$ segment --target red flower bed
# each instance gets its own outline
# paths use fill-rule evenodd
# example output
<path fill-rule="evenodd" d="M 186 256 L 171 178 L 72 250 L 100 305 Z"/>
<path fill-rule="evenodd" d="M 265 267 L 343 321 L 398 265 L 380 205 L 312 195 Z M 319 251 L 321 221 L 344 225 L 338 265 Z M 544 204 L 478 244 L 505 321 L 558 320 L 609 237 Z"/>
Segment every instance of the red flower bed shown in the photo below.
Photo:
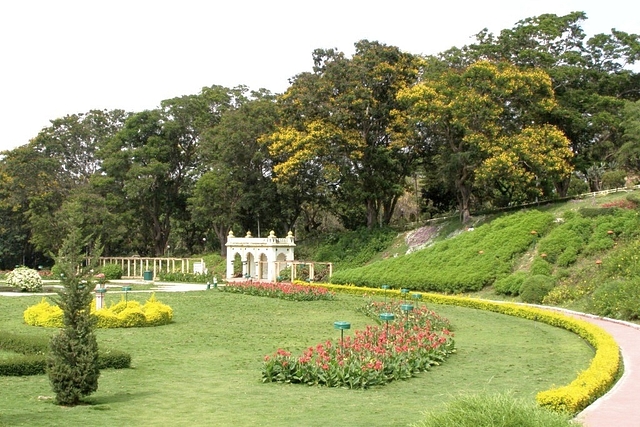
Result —
<path fill-rule="evenodd" d="M 238 293 L 251 295 L 271 297 L 297 301 L 328 300 L 334 299 L 335 294 L 324 288 L 285 283 L 243 281 L 245 282 L 236 282 L 228 283 L 220 289 L 226 292 Z"/>
<path fill-rule="evenodd" d="M 454 351 L 454 342 L 446 320 L 436 315 L 425 307 L 417 307 L 406 315 L 396 315 L 395 320 L 388 323 L 374 326 L 368 326 L 365 330 L 355 331 L 353 337 L 347 336 L 343 342 L 330 340 L 308 348 L 301 356 L 294 356 L 288 351 L 280 349 L 274 354 L 265 357 L 262 373 L 262 382 L 275 382 L 300 383 L 333 387 L 366 388 L 371 386 L 382 385 L 394 380 L 409 378 L 442 362 Z M 378 308 L 385 308 L 390 312 L 401 312 L 400 303 L 394 302 Z M 372 309 L 371 304 L 366 310 Z"/>

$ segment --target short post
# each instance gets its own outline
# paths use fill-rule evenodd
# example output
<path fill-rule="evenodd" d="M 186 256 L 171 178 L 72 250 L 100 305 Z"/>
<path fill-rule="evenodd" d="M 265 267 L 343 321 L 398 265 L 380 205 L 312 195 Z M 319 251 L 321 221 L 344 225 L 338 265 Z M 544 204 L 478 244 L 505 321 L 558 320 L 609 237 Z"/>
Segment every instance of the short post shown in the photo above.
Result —
<path fill-rule="evenodd" d="M 214 275 L 213 281 L 214 289 L 217 289 L 218 285 L 217 277 L 215 276 Z"/>
<path fill-rule="evenodd" d="M 390 286 L 386 284 L 384 284 L 380 287 L 384 290 L 384 302 L 386 308 L 386 306 L 387 291 L 390 287 Z"/>
<path fill-rule="evenodd" d="M 128 291 L 130 291 L 133 289 L 129 286 L 124 286 L 123 288 L 122 286 L 122 291 L 126 292 L 125 293 L 125 303 L 127 306 L 128 302 Z"/>
<path fill-rule="evenodd" d="M 390 319 L 391 321 L 395 319 L 395 315 L 393 313 L 383 312 L 385 313 L 380 313 L 379 317 L 381 320 L 386 322 L 386 331 L 388 337 L 388 326 Z"/>
<path fill-rule="evenodd" d="M 419 301 L 421 300 L 422 296 L 420 293 L 414 293 L 413 292 L 412 297 L 416 302 L 416 306 L 420 307 L 419 306 Z"/>
<path fill-rule="evenodd" d="M 402 287 L 401 292 L 403 299 L 403 301 L 406 301 L 407 294 L 409 293 L 409 289 L 405 288 L 403 288 Z"/>
<path fill-rule="evenodd" d="M 100 310 L 100 309 L 104 308 L 104 294 L 106 293 L 107 289 L 102 287 L 98 287 L 95 289 L 96 295 L 96 310 Z"/>
<path fill-rule="evenodd" d="M 341 339 L 340 344 L 341 342 L 341 346 L 343 349 L 343 344 L 344 330 L 349 329 L 350 329 L 350 323 L 345 321 L 337 321 L 335 322 L 334 323 L 334 327 L 335 329 L 339 329 L 341 332 Z"/>
<path fill-rule="evenodd" d="M 406 317 L 405 324 L 405 329 L 408 329 L 408 320 L 409 312 L 413 310 L 413 305 L 411 304 L 406 303 L 401 305 L 401 310 L 405 312 Z"/>

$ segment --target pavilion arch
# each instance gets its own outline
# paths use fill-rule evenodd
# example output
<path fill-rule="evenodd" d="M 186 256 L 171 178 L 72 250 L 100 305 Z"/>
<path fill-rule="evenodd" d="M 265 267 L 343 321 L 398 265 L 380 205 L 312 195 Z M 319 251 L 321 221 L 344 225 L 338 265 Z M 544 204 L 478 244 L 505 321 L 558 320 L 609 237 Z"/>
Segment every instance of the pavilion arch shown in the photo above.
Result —
<path fill-rule="evenodd" d="M 234 257 L 239 253 L 242 264 L 242 277 L 271 281 L 275 281 L 280 271 L 286 267 L 286 263 L 294 261 L 294 254 L 295 246 L 293 233 L 289 232 L 286 238 L 277 238 L 272 230 L 267 238 L 253 238 L 250 231 L 244 238 L 236 238 L 230 230 L 227 240 L 227 272 L 226 276 L 228 280 L 234 277 Z"/>

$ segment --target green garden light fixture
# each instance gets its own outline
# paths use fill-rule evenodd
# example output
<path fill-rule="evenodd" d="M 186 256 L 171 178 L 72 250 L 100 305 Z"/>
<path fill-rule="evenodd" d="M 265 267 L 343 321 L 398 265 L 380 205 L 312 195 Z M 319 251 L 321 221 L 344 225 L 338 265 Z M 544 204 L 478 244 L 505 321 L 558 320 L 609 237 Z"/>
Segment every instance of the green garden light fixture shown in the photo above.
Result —
<path fill-rule="evenodd" d="M 350 323 L 345 321 L 338 321 L 334 322 L 334 327 L 335 329 L 339 329 L 341 332 L 341 339 L 340 344 L 341 342 L 341 347 L 343 347 L 343 343 L 344 331 L 350 329 Z"/>
<path fill-rule="evenodd" d="M 408 329 L 408 320 L 409 312 L 413 310 L 413 305 L 411 304 L 406 303 L 401 305 L 401 309 L 404 313 L 405 311 L 405 329 Z"/>
<path fill-rule="evenodd" d="M 386 306 L 387 290 L 390 289 L 390 286 L 386 284 L 384 284 L 380 287 L 384 290 L 384 302 L 386 308 Z"/>
<path fill-rule="evenodd" d="M 128 304 L 128 292 L 132 290 L 133 289 L 129 286 L 123 286 L 121 290 L 125 292 L 125 304 Z"/>
<path fill-rule="evenodd" d="M 422 296 L 422 294 L 418 293 L 414 293 L 413 292 L 412 297 L 416 302 L 416 305 L 419 306 L 419 301 L 421 300 Z"/>
<path fill-rule="evenodd" d="M 408 292 L 409 294 L 409 289 L 405 288 L 403 288 L 402 287 L 401 292 L 403 298 L 403 302 L 404 300 L 406 303 L 406 299 Z"/>
<path fill-rule="evenodd" d="M 384 312 L 386 313 L 380 313 L 379 317 L 380 319 L 381 320 L 386 322 L 386 330 L 388 336 L 388 329 L 389 321 L 391 321 L 395 319 L 395 315 L 392 313 Z"/>

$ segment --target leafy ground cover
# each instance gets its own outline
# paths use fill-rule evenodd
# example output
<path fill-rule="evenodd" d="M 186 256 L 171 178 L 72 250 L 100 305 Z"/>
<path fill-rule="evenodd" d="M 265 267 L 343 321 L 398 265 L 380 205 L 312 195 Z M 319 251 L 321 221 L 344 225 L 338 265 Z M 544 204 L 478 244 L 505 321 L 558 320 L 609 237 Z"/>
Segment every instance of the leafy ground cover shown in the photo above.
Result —
<path fill-rule="evenodd" d="M 435 244 L 418 252 L 350 269 L 336 271 L 332 279 L 333 283 L 375 287 L 387 284 L 393 287 L 449 293 L 469 293 L 489 299 L 514 299 L 527 302 L 555 305 L 604 316 L 633 321 L 640 320 L 640 242 L 640 213 L 638 191 L 618 193 L 602 197 L 551 204 L 530 210 L 475 218 L 473 232 L 463 229 L 455 220 L 442 225 Z"/>
<path fill-rule="evenodd" d="M 161 328 L 107 329 L 97 331 L 99 345 L 126 351 L 132 355 L 132 370 L 102 371 L 98 391 L 89 398 L 89 405 L 61 409 L 45 398 L 52 396 L 46 376 L 0 378 L 0 425 L 30 426 L 35 425 L 65 426 L 96 425 L 290 425 L 323 426 L 327 425 L 374 426 L 405 425 L 421 420 L 423 411 L 435 408 L 453 399 L 460 391 L 493 393 L 506 390 L 533 403 L 536 392 L 573 381 L 577 373 L 588 366 L 594 352 L 586 343 L 571 333 L 539 323 L 498 314 L 451 306 L 429 306 L 454 324 L 457 352 L 446 363 L 407 381 L 399 381 L 366 390 L 354 390 L 286 384 L 261 383 L 260 375 L 264 356 L 279 347 L 296 354 L 303 352 L 309 344 L 337 338 L 340 333 L 332 328 L 335 320 L 349 320 L 353 330 L 364 329 L 372 320 L 356 310 L 364 303 L 361 297 L 341 296 L 333 301 L 299 302 L 211 291 L 161 294 L 161 300 L 174 308 L 174 322 Z M 47 337 L 52 330 L 24 325 L 21 316 L 25 308 L 36 303 L 41 297 L 0 298 L 0 326 L 14 333 Z M 117 302 L 119 296 L 107 294 L 108 303 Z M 135 293 L 130 298 L 147 299 Z"/>

